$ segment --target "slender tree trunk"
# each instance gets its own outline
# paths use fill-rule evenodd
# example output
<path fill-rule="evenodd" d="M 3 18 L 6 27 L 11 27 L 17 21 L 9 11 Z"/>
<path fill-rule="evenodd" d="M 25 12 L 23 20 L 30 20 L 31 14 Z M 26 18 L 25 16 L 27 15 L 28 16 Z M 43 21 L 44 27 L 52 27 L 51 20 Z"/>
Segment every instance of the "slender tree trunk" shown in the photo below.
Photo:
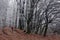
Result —
<path fill-rule="evenodd" d="M 45 37 L 47 32 L 48 26 L 48 17 L 47 13 L 48 9 L 46 9 L 45 14 L 46 19 L 46 23 L 45 28 L 44 35 Z"/>
<path fill-rule="evenodd" d="M 25 33 L 29 33 L 27 34 L 31 33 L 29 24 L 29 20 L 27 23 L 27 32 Z"/>
<path fill-rule="evenodd" d="M 44 35 L 45 37 L 47 32 L 48 26 L 48 24 L 46 24 L 45 31 L 44 30 Z"/>

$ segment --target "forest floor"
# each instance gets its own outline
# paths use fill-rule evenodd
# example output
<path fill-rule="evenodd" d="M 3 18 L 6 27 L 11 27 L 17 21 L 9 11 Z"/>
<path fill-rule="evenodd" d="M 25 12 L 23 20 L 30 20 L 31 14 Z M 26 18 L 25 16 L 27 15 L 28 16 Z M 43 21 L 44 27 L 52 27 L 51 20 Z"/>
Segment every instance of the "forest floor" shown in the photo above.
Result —
<path fill-rule="evenodd" d="M 24 30 L 14 29 L 14 31 L 12 31 L 12 29 L 8 27 L 6 27 L 3 29 L 0 28 L 0 40 L 60 40 L 60 36 L 58 35 L 52 35 L 44 37 L 41 35 L 31 34 L 27 34 L 22 31 Z"/>

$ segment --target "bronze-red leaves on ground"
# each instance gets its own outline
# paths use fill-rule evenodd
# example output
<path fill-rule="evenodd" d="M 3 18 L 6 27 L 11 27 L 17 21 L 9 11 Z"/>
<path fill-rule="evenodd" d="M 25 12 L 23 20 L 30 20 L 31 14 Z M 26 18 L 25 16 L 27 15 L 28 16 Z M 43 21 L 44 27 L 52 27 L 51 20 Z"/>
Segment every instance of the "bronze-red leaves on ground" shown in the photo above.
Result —
<path fill-rule="evenodd" d="M 51 35 L 44 37 L 42 35 L 32 34 L 27 34 L 23 32 L 23 30 L 16 29 L 12 30 L 11 28 L 7 27 L 3 28 L 5 29 L 0 29 L 0 40 L 60 40 L 60 35 Z"/>

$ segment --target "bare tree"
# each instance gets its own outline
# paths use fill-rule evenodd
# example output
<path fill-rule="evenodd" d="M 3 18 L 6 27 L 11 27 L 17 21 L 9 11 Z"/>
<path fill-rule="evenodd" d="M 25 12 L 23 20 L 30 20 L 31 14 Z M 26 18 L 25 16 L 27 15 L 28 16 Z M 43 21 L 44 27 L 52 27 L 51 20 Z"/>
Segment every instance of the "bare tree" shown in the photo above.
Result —
<path fill-rule="evenodd" d="M 45 19 L 46 17 L 45 23 L 45 27 L 44 36 L 46 36 L 47 31 L 49 23 L 53 23 L 52 22 L 55 18 L 55 16 L 59 13 L 60 13 L 58 9 L 58 7 L 60 7 L 60 6 L 59 6 L 60 2 L 58 2 L 50 1 L 46 8 L 45 13 Z M 49 14 L 51 18 L 50 20 L 49 16 Z M 53 16 L 50 15 L 51 13 Z M 53 15 L 53 14 L 54 14 L 55 15 Z"/>

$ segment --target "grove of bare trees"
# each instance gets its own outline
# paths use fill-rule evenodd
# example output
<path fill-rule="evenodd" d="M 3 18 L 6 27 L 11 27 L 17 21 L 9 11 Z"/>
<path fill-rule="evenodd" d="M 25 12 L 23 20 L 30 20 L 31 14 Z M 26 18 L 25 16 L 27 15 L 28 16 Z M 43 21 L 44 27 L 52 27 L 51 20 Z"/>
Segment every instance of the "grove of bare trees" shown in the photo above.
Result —
<path fill-rule="evenodd" d="M 20 3 L 19 7 L 21 8 L 17 8 L 20 10 L 19 14 L 20 12 L 20 17 L 19 21 L 20 21 L 18 25 L 20 25 L 17 27 L 19 27 L 25 31 L 26 33 L 30 33 L 43 34 L 45 36 L 48 30 L 51 30 L 51 32 L 53 28 L 53 33 L 58 31 L 54 29 L 57 25 L 58 20 L 55 19 L 59 18 L 56 16 L 59 15 L 60 11 L 60 7 L 59 4 L 60 6 L 60 1 L 58 0 L 22 0 L 24 1 L 20 0 L 19 4 Z M 55 27 L 53 26 L 55 23 Z M 51 26 L 52 26 L 52 27 L 51 28 Z M 58 26 L 58 28 L 59 28 L 59 27 Z"/>

